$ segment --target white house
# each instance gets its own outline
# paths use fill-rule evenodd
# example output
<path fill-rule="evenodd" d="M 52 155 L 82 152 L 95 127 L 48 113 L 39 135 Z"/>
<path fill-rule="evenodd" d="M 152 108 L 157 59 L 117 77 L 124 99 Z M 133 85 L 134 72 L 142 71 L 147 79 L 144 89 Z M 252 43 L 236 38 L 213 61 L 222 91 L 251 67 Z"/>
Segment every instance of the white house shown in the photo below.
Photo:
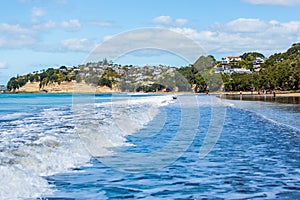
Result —
<path fill-rule="evenodd" d="M 237 62 L 243 59 L 239 56 L 227 56 L 226 58 L 222 58 L 222 64 L 224 64 L 225 65 L 230 63 L 231 62 Z"/>

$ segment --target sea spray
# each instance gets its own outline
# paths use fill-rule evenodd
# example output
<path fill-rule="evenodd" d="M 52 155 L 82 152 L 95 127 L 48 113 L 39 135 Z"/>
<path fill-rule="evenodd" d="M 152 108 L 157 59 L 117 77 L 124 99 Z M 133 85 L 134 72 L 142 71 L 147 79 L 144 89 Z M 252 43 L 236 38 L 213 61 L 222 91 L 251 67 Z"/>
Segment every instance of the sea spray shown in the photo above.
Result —
<path fill-rule="evenodd" d="M 157 97 L 141 97 L 130 99 L 122 99 L 105 102 L 98 102 L 91 104 L 95 111 L 98 128 L 104 135 L 98 135 L 93 132 L 78 135 L 78 129 L 74 123 L 78 119 L 75 113 L 72 112 L 70 105 L 52 105 L 51 103 L 40 102 L 41 106 L 24 112 L 2 115 L 0 121 L 0 190 L 0 199 L 23 199 L 43 197 L 51 195 L 55 191 L 55 187 L 44 178 L 60 173 L 65 173 L 74 168 L 89 165 L 91 155 L 84 144 L 88 141 L 97 141 L 97 147 L 99 147 L 99 141 L 104 139 L 100 136 L 105 136 L 109 142 L 105 142 L 101 148 L 107 151 L 95 156 L 103 156 L 108 155 L 107 152 L 112 152 L 111 147 L 129 145 L 126 141 L 126 136 L 140 129 L 157 115 L 161 106 L 168 104 L 171 99 L 169 96 Z M 79 122 L 83 125 L 90 122 L 91 113 L 86 113 L 85 120 Z M 80 117 L 85 113 L 82 109 Z M 59 97 L 57 100 L 59 104 Z"/>
<path fill-rule="evenodd" d="M 127 146 L 132 144 L 126 142 L 126 136 L 136 132 L 142 128 L 158 114 L 160 107 L 172 102 L 171 96 L 157 96 L 133 98 L 126 97 L 121 99 L 119 98 L 114 99 L 110 102 L 102 103 L 91 103 L 91 99 L 87 96 L 81 96 L 81 98 L 76 100 L 73 104 L 73 111 L 76 124 L 76 130 L 80 137 L 83 143 L 92 155 L 96 157 L 101 157 L 111 155 L 113 155 L 112 147 Z"/>

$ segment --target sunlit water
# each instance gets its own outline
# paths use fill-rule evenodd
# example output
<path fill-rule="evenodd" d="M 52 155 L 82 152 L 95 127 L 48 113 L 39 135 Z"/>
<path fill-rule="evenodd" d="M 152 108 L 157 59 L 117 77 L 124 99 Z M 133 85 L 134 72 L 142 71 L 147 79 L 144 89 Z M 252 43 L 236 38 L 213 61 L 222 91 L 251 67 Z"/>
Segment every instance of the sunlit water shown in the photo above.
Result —
<path fill-rule="evenodd" d="M 106 161 L 115 156 L 125 165 L 128 160 L 117 157 L 121 151 L 130 154 L 139 153 L 149 153 L 162 149 L 174 138 L 180 126 L 193 127 L 194 123 L 182 125 L 184 109 L 178 99 L 173 101 L 172 96 L 140 95 L 97 95 L 93 106 L 98 122 L 96 131 L 83 135 L 78 128 L 77 124 L 91 122 L 88 117 L 84 122 L 72 109 L 72 95 L 64 94 L 18 94 L 10 95 L 2 94 L 0 100 L 0 199 L 130 199 L 287 199 L 300 199 L 300 104 L 284 104 L 268 102 L 221 100 L 215 100 L 216 96 L 196 96 L 197 106 L 188 108 L 190 113 L 198 111 L 198 125 L 187 149 L 174 161 L 152 170 L 125 171 L 115 166 L 110 166 Z M 213 110 L 218 111 L 218 108 L 226 109 L 226 115 L 217 117 L 224 117 L 224 123 L 218 124 L 223 129 L 217 142 L 206 157 L 200 158 L 199 153 L 207 132 L 212 124 Z M 91 145 L 100 144 L 102 140 L 101 136 L 105 136 L 109 143 L 101 144 L 101 150 L 94 151 Z M 148 159 L 135 161 L 143 164 Z"/>

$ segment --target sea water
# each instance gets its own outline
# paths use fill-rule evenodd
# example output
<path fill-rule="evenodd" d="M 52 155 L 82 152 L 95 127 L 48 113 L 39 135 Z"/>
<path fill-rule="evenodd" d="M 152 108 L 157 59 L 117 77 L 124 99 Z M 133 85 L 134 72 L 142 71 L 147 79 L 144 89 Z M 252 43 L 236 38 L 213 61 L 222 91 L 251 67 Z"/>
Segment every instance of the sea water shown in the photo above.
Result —
<path fill-rule="evenodd" d="M 0 99 L 0 199 L 169 199 L 300 199 L 300 104 L 284 104 L 268 102 L 222 100 L 209 95 L 179 95 L 176 100 L 169 95 L 154 95 L 110 94 L 94 95 L 50 94 L 1 94 Z"/>

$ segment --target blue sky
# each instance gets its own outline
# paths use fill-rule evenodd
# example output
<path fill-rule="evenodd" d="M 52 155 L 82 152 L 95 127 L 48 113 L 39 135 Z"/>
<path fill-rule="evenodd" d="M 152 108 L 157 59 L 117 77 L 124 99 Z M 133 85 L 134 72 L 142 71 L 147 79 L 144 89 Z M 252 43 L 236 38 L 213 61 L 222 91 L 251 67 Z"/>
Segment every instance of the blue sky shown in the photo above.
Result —
<path fill-rule="evenodd" d="M 6 84 L 10 77 L 50 67 L 57 67 L 63 65 L 72 66 L 84 63 L 92 50 L 99 44 L 115 35 L 137 29 L 148 27 L 159 27 L 182 34 L 199 44 L 206 54 L 214 55 L 218 59 L 227 55 L 240 55 L 245 52 L 252 51 L 258 51 L 268 56 L 276 52 L 286 51 L 293 43 L 300 42 L 300 0 L 175 0 L 85 0 L 11 0 L 9 1 L 1 1 L 0 12 L 0 84 Z M 161 55 L 151 52 L 152 56 L 143 53 L 139 54 L 135 53 L 124 56 L 114 62 L 124 64 L 144 64 L 159 63 L 180 66 L 186 62 L 167 54 Z"/>

